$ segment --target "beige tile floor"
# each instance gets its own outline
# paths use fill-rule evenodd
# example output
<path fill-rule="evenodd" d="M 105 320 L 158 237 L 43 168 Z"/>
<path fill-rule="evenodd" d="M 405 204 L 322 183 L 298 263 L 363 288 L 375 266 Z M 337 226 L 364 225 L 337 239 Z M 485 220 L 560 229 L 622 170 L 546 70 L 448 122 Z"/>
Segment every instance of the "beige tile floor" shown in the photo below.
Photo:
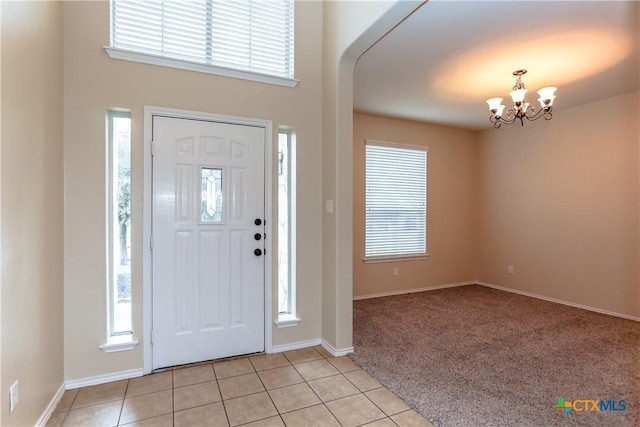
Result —
<path fill-rule="evenodd" d="M 283 353 L 259 355 L 181 367 L 137 378 L 66 391 L 47 425 L 52 426 L 268 426 L 414 426 L 432 426 L 429 422 L 346 357 L 334 357 L 318 346 Z"/>

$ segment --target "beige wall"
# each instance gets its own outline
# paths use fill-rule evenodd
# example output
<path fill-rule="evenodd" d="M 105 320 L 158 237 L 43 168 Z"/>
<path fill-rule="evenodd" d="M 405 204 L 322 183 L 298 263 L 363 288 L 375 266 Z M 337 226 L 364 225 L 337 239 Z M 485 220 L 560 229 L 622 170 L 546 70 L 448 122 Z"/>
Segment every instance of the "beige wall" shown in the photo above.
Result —
<path fill-rule="evenodd" d="M 353 295 L 356 297 L 471 281 L 475 280 L 476 268 L 476 254 L 475 245 L 477 198 L 476 170 L 477 166 L 477 151 L 476 136 L 474 132 L 429 124 L 355 112 L 353 126 L 354 191 L 353 208 L 354 248 L 353 253 L 354 279 Z M 430 255 L 429 259 L 392 262 L 364 263 L 365 219 L 365 139 L 424 146 L 428 146 L 427 223 L 427 251 Z M 393 270 L 396 266 L 399 270 L 399 276 L 393 276 Z"/>
<path fill-rule="evenodd" d="M 325 1 L 324 5 L 323 108 L 323 149 L 322 154 L 323 170 L 322 179 L 324 200 L 331 200 L 334 204 L 334 213 L 325 213 L 323 219 L 322 262 L 323 266 L 322 309 L 322 336 L 327 343 L 340 351 L 347 351 L 352 348 L 352 305 L 353 271 L 351 259 L 353 247 L 352 201 L 353 197 L 352 172 L 353 164 L 352 142 L 353 84 L 353 73 L 358 57 L 424 2 L 408 0 L 400 1 L 392 0 L 387 1 Z"/>
<path fill-rule="evenodd" d="M 297 327 L 273 330 L 273 345 L 316 339 L 321 336 L 322 181 L 321 147 L 322 143 L 322 2 L 296 2 L 296 76 L 300 81 L 298 88 L 288 88 L 186 71 L 110 59 L 101 47 L 109 44 L 109 2 L 65 2 L 64 7 L 64 41 L 65 206 L 65 379 L 72 380 L 131 369 L 140 369 L 143 365 L 142 345 L 131 351 L 106 354 L 97 348 L 104 341 L 106 332 L 105 196 L 105 114 L 109 108 L 118 107 L 130 109 L 132 113 L 132 189 L 133 307 L 135 336 L 142 337 L 142 251 L 143 107 L 149 105 L 272 120 L 274 127 L 274 144 L 278 144 L 276 134 L 279 125 L 288 125 L 296 129 L 298 170 L 297 183 L 297 250 L 297 309 L 302 321 Z M 277 286 L 273 285 L 273 300 L 277 301 Z M 275 302 L 272 315 L 277 319 Z"/>
<path fill-rule="evenodd" d="M 1 169 L 0 180 L 2 191 L 0 201 L 2 239 L 1 256 L 1 327 L 1 426 L 35 425 L 63 382 L 63 237 L 62 86 L 62 4 L 57 2 L 1 2 L 1 50 L 2 58 L 1 81 Z M 9 414 L 8 389 L 15 380 L 19 380 L 19 402 L 15 411 Z"/>
<path fill-rule="evenodd" d="M 479 214 L 479 279 L 487 283 L 640 318 L 640 217 L 639 196 L 640 92 L 635 92 L 556 112 L 553 120 L 483 131 L 480 135 L 478 176 L 481 200 Z M 507 274 L 507 265 L 514 265 L 514 275 Z"/>

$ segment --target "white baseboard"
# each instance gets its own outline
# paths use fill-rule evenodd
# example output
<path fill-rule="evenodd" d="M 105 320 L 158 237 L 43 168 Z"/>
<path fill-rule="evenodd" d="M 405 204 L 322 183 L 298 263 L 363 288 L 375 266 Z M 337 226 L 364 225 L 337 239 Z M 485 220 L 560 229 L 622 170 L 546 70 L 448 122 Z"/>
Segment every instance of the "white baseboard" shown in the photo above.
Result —
<path fill-rule="evenodd" d="M 300 349 L 308 347 L 312 347 L 321 344 L 321 339 L 317 339 L 309 340 L 280 345 L 276 345 L 272 346 L 271 353 L 277 353 L 287 351 Z"/>
<path fill-rule="evenodd" d="M 430 286 L 419 288 L 410 289 L 387 292 L 374 294 L 363 295 L 359 296 L 354 296 L 352 300 L 358 300 L 374 298 L 396 295 L 434 290 L 448 288 L 477 284 L 477 281 L 469 281 L 465 282 L 461 282 L 449 284 L 441 285 Z"/>
<path fill-rule="evenodd" d="M 342 349 L 337 349 L 333 347 L 333 346 L 323 339 L 321 343 L 322 347 L 326 349 L 331 354 L 336 357 L 344 356 L 350 353 L 354 353 L 354 348 L 350 347 Z"/>
<path fill-rule="evenodd" d="M 293 343 L 275 346 L 272 347 L 272 353 L 275 353 L 287 351 L 300 349 L 320 345 L 324 348 L 335 357 L 343 356 L 350 353 L 354 351 L 353 347 L 350 347 L 342 349 L 337 349 L 323 339 L 315 339 L 311 340 L 303 341 Z"/>
<path fill-rule="evenodd" d="M 62 383 L 59 388 L 47 407 L 42 415 L 35 425 L 37 427 L 42 427 L 46 426 L 46 425 L 54 411 L 61 399 L 65 391 L 65 385 L 66 384 Z"/>
<path fill-rule="evenodd" d="M 521 295 L 539 299 L 551 302 L 557 303 L 598 313 L 640 322 L 640 318 L 619 313 L 597 308 L 580 304 L 570 302 L 554 298 L 544 296 L 527 292 L 504 287 L 483 282 L 476 282 L 478 285 Z"/>
<path fill-rule="evenodd" d="M 102 384 L 115 381 L 143 376 L 143 369 L 131 369 L 133 370 L 122 371 L 108 374 L 85 378 L 82 379 L 65 381 L 65 386 L 67 390 L 89 386 Z"/>
<path fill-rule="evenodd" d="M 79 388 L 89 386 L 102 384 L 115 381 L 143 376 L 143 369 L 133 369 L 109 374 L 86 378 L 66 381 L 64 384 L 63 393 L 65 388 L 66 390 Z M 353 351 L 353 348 L 336 350 L 327 343 L 319 338 L 310 340 L 296 342 L 280 345 L 274 345 L 271 349 L 271 353 L 276 353 L 321 345 L 334 355 L 343 355 Z"/>

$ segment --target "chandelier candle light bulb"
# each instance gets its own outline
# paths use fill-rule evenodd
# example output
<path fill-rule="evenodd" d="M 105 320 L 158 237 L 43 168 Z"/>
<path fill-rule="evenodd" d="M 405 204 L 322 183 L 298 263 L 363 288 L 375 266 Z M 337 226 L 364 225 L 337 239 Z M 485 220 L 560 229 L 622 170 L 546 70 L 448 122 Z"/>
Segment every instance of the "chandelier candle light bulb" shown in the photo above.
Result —
<path fill-rule="evenodd" d="M 503 110 L 505 106 L 501 105 L 503 98 L 496 97 L 498 98 L 491 98 L 486 101 L 489 105 L 489 109 L 495 114 L 495 110 L 496 112 L 501 106 Z"/>
<path fill-rule="evenodd" d="M 512 97 L 514 104 L 518 104 L 522 102 L 524 99 L 527 89 L 518 89 L 510 92 L 510 96 Z"/>
<path fill-rule="evenodd" d="M 554 92 L 558 89 L 555 87 L 546 87 L 537 91 L 537 92 L 540 96 L 541 97 L 537 100 L 540 102 L 542 108 L 545 108 L 547 105 L 551 107 L 555 98 Z"/>
<path fill-rule="evenodd" d="M 516 120 L 520 120 L 522 127 L 524 124 L 523 118 L 531 121 L 536 120 L 543 116 L 546 120 L 551 120 L 552 116 L 552 105 L 555 98 L 554 92 L 556 91 L 556 87 L 546 87 L 537 91 L 540 97 L 538 100 L 541 106 L 540 110 L 536 112 L 534 107 L 524 101 L 527 90 L 520 77 L 525 74 L 528 70 L 522 69 L 513 72 L 517 79 L 512 91 L 510 92 L 513 102 L 513 107 L 503 115 L 504 110 L 506 107 L 501 104 L 504 98 L 491 98 L 487 100 L 491 114 L 489 118 L 494 127 L 498 128 L 503 124 L 513 124 Z"/>

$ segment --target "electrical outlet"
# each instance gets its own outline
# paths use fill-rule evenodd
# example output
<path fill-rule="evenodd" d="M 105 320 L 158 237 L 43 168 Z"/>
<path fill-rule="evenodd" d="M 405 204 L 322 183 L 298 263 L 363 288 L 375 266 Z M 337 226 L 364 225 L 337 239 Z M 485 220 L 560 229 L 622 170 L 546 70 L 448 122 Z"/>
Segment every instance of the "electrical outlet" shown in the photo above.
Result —
<path fill-rule="evenodd" d="M 393 276 L 398 276 L 399 274 L 399 269 L 398 267 L 394 267 L 393 270 Z"/>
<path fill-rule="evenodd" d="M 10 387 L 9 391 L 10 397 L 9 401 L 10 407 L 10 412 L 14 411 L 18 403 L 18 381 L 15 381 Z"/>
<path fill-rule="evenodd" d="M 507 273 L 510 274 L 514 274 L 514 267 L 511 265 L 510 264 L 507 268 Z"/>

